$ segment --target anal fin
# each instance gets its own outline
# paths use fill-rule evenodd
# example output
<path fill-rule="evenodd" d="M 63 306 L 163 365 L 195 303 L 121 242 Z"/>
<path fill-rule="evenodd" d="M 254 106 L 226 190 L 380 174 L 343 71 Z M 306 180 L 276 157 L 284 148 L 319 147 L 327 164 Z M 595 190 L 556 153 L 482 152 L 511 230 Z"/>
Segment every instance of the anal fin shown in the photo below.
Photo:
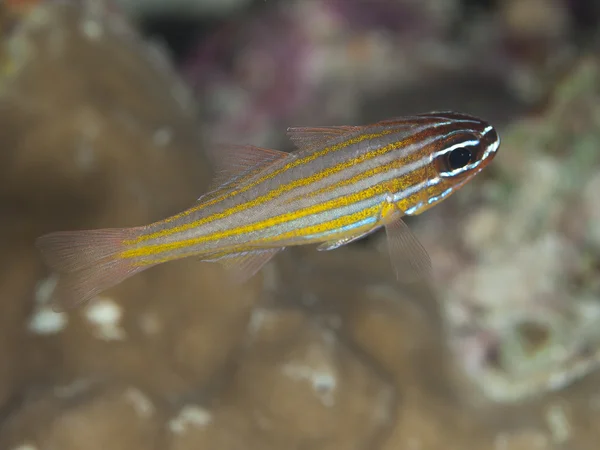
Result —
<path fill-rule="evenodd" d="M 240 284 L 245 282 L 251 278 L 269 261 L 279 252 L 285 248 L 275 248 L 273 249 L 266 249 L 254 250 L 246 252 L 234 253 L 227 254 L 211 259 L 205 259 L 205 261 L 212 261 L 217 262 L 229 272 L 234 282 Z"/>

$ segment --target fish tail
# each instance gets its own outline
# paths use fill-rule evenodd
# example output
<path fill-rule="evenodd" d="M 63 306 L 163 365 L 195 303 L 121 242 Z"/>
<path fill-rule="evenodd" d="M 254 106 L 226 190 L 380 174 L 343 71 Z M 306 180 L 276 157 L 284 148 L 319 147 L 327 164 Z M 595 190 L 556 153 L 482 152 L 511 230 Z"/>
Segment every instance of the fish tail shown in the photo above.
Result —
<path fill-rule="evenodd" d="M 40 251 L 44 260 L 48 266 L 59 273 L 59 280 L 53 295 L 53 310 L 62 311 L 83 304 L 101 292 L 152 266 L 135 264 L 134 260 L 122 257 L 121 253 L 131 246 L 126 242 L 138 236 L 143 231 L 141 227 L 131 228 L 88 230 L 61 232 L 54 232 L 37 238 L 36 245 Z"/>

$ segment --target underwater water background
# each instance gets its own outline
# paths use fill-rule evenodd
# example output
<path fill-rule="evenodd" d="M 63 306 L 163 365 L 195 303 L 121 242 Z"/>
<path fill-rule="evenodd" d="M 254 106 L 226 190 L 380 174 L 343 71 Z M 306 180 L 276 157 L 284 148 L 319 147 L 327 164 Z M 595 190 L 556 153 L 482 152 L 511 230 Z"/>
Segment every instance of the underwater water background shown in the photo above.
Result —
<path fill-rule="evenodd" d="M 217 450 L 276 449 L 462 449 L 596 449 L 598 440 L 600 337 L 600 7 L 594 0 L 256 0 L 98 1 L 6 0 L 0 7 L 0 355 L 0 449 L 213 449 Z M 175 213 L 191 205 L 209 186 L 214 172 L 205 149 L 213 142 L 225 141 L 293 151 L 284 131 L 290 126 L 357 125 L 406 114 L 451 109 L 480 116 L 498 128 L 503 143 L 493 163 L 460 192 L 420 216 L 406 220 L 432 257 L 435 284 L 408 288 L 394 281 L 383 232 L 327 253 L 310 248 L 286 249 L 245 285 L 233 285 L 218 265 L 198 262 L 192 258 L 155 267 L 111 289 L 83 308 L 57 313 L 48 306 L 57 279 L 40 260 L 32 240 L 46 232 L 67 229 L 138 226 Z"/>

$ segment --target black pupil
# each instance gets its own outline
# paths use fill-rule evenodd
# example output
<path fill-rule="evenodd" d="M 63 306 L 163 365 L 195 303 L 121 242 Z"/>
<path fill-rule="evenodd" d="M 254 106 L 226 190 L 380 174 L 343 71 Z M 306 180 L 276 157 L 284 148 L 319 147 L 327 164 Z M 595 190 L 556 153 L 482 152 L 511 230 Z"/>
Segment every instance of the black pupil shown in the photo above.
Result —
<path fill-rule="evenodd" d="M 470 150 L 466 148 L 457 148 L 450 153 L 449 158 L 449 164 L 451 169 L 454 170 L 462 168 L 468 164 L 471 160 L 472 154 Z"/>

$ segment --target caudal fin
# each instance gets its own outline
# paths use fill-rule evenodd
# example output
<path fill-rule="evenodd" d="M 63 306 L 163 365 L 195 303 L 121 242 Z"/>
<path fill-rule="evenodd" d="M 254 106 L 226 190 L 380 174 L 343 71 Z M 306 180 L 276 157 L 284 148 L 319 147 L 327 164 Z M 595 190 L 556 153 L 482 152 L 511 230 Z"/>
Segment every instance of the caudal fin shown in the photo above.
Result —
<path fill-rule="evenodd" d="M 144 266 L 134 265 L 131 259 L 122 259 L 119 255 L 126 247 L 125 240 L 137 237 L 140 228 L 123 228 L 61 232 L 55 232 L 37 238 L 36 244 L 48 266 L 59 273 L 59 281 L 53 296 L 53 310 L 60 311 L 72 308 L 89 300 L 101 292 L 117 284 L 150 266 Z"/>

